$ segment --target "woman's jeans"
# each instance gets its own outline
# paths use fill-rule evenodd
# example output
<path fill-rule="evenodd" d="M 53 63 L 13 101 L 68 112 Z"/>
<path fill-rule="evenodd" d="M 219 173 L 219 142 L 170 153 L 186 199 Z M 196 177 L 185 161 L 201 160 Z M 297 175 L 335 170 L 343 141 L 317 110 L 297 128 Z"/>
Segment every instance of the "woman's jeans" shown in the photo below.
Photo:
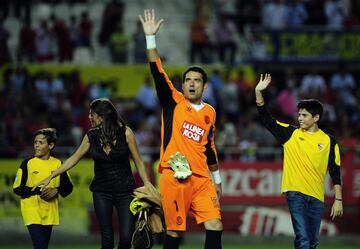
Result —
<path fill-rule="evenodd" d="M 129 209 L 130 202 L 132 201 L 132 192 L 116 193 L 93 192 L 93 199 L 94 207 L 98 222 L 100 226 L 101 234 L 101 239 L 102 249 L 113 249 L 114 245 L 114 236 L 112 220 L 113 208 L 114 206 L 117 210 L 119 225 L 119 240 L 118 249 L 131 249 L 131 242 L 132 234 L 134 230 L 135 223 L 135 219 L 133 215 Z"/>
<path fill-rule="evenodd" d="M 52 231 L 52 225 L 44 225 L 36 224 L 32 224 L 27 226 L 28 230 L 30 234 L 34 249 L 47 249 L 50 239 Z"/>
<path fill-rule="evenodd" d="M 318 239 L 321 220 L 323 214 L 324 208 L 324 203 L 317 199 L 313 197 L 303 194 L 299 192 L 290 191 L 286 193 L 287 203 L 291 216 L 295 237 L 294 245 L 296 249 L 312 249 L 316 248 L 319 243 Z"/>

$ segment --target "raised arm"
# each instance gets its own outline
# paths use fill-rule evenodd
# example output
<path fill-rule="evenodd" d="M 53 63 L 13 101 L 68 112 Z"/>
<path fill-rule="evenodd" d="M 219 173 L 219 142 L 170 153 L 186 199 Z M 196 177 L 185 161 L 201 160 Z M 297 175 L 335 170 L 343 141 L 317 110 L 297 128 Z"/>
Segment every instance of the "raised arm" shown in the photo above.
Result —
<path fill-rule="evenodd" d="M 164 20 L 162 19 L 156 22 L 155 17 L 155 10 L 144 9 L 144 16 L 139 15 L 140 22 L 141 22 L 143 27 L 144 33 L 146 37 L 146 44 L 149 63 L 151 72 L 155 82 L 156 92 L 162 107 L 167 109 L 175 104 L 176 99 L 182 98 L 182 94 L 178 93 L 178 92 L 169 78 L 165 71 L 162 67 L 159 55 L 156 46 L 155 36 Z"/>
<path fill-rule="evenodd" d="M 270 83 L 271 81 L 271 75 L 266 73 L 263 79 L 263 74 L 261 74 L 260 79 L 256 87 L 255 88 L 255 92 L 256 102 L 257 106 L 263 106 L 265 102 L 264 101 L 263 94 L 262 96 L 262 91 L 266 89 Z"/>
<path fill-rule="evenodd" d="M 151 62 L 155 62 L 159 57 L 159 55 L 156 48 L 155 36 L 158 31 L 164 20 L 160 19 L 157 23 L 155 17 L 155 10 L 153 9 L 145 9 L 144 12 L 144 16 L 139 15 L 139 18 L 142 24 L 145 36 L 146 36 L 147 52 L 148 56 L 148 60 Z"/>
<path fill-rule="evenodd" d="M 84 155 L 86 154 L 90 147 L 90 144 L 89 139 L 87 135 L 85 135 L 82 141 L 82 142 L 74 154 L 73 154 L 56 170 L 48 177 L 38 183 L 34 186 L 32 190 L 35 190 L 37 187 L 42 186 L 42 188 L 46 187 L 50 182 L 53 178 L 59 175 L 75 166 Z"/>
<path fill-rule="evenodd" d="M 271 75 L 266 73 L 264 77 L 262 73 L 260 79 L 255 89 L 256 104 L 258 108 L 259 116 L 261 122 L 273 135 L 281 144 L 284 144 L 291 136 L 293 132 L 296 128 L 288 124 L 282 123 L 274 119 L 268 111 L 266 107 L 262 92 L 268 87 L 271 81 Z"/>

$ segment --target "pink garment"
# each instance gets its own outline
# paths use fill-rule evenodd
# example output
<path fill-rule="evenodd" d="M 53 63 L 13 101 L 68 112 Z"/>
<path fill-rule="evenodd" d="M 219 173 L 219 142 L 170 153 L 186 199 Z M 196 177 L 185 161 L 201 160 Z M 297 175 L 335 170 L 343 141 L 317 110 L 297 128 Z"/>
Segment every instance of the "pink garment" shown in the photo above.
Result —
<path fill-rule="evenodd" d="M 284 115 L 292 116 L 297 110 L 296 103 L 296 99 L 292 91 L 286 89 L 282 91 L 281 91 L 279 95 L 277 97 L 277 102 L 281 109 Z"/>

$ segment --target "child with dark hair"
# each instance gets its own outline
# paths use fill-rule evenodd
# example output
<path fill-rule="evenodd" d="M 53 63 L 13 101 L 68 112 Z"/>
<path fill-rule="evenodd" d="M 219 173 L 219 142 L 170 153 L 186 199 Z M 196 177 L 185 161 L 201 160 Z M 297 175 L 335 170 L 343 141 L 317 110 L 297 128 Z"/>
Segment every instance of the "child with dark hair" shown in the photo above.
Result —
<path fill-rule="evenodd" d="M 41 191 L 39 187 L 32 191 L 31 190 L 37 182 L 50 174 L 61 166 L 61 161 L 51 156 L 51 152 L 55 147 L 57 139 L 56 129 L 48 128 L 37 130 L 34 136 L 34 156 L 24 160 L 17 172 L 16 178 L 13 187 L 14 193 L 21 197 L 21 210 L 24 222 L 28 229 L 32 240 L 34 249 L 47 249 L 49 243 L 53 225 L 59 225 L 59 217 L 58 194 L 65 198 L 72 192 L 73 186 L 66 172 L 51 180 L 48 186 Z"/>
<path fill-rule="evenodd" d="M 319 243 L 319 234 L 321 221 L 324 209 L 325 181 L 325 177 L 328 170 L 333 182 L 334 194 L 334 201 L 332 206 L 330 215 L 332 219 L 342 216 L 343 212 L 341 174 L 341 169 L 340 151 L 336 139 L 319 128 L 319 124 L 323 111 L 323 106 L 321 102 L 315 99 L 304 99 L 297 104 L 299 128 L 279 121 L 273 118 L 266 108 L 265 101 L 262 93 L 269 85 L 271 81 L 271 74 L 261 75 L 260 79 L 255 89 L 256 104 L 258 109 L 260 121 L 282 145 L 284 149 L 283 172 L 281 190 L 285 195 L 291 218 L 295 235 L 294 248 L 298 249 L 309 248 L 316 248 Z"/>
<path fill-rule="evenodd" d="M 319 119 L 318 122 L 320 122 L 324 109 L 323 104 L 319 101 L 315 99 L 302 99 L 304 100 L 300 100 L 297 105 L 298 110 L 303 109 L 304 109 L 312 115 L 312 116 L 319 115 Z"/>

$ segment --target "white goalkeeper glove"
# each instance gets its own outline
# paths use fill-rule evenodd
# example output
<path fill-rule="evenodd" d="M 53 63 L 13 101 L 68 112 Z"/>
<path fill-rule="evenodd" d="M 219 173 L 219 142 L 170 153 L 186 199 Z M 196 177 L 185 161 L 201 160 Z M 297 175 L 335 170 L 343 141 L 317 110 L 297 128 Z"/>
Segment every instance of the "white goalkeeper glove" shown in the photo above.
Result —
<path fill-rule="evenodd" d="M 192 175 L 192 172 L 189 165 L 187 160 L 186 157 L 179 152 L 176 152 L 176 154 L 170 156 L 170 160 L 168 162 L 171 167 L 171 169 L 175 172 L 174 176 L 176 179 L 183 180 L 187 178 Z"/>

